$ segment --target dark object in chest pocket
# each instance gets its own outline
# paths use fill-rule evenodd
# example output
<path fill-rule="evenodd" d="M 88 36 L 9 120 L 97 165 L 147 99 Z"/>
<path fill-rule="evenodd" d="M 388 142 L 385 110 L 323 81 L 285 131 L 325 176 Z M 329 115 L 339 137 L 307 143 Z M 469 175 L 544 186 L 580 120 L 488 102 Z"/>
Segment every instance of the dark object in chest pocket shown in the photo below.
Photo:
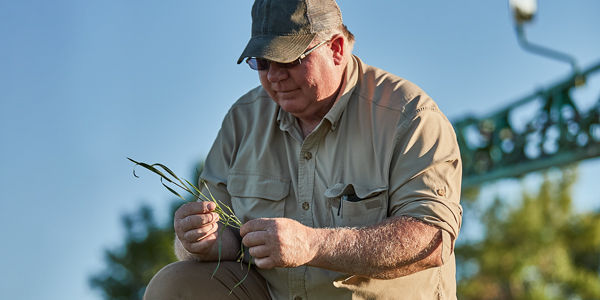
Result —
<path fill-rule="evenodd" d="M 365 209 L 370 210 L 372 209 L 381 207 L 381 203 L 378 201 L 374 201 L 374 197 L 375 198 L 382 193 L 380 193 L 371 198 L 363 199 L 357 196 L 356 194 L 342 195 L 339 202 L 337 215 L 340 216 L 340 214 L 343 209 L 344 202 L 350 202 L 354 203 L 362 201 L 364 201 L 362 204 L 364 205 Z"/>

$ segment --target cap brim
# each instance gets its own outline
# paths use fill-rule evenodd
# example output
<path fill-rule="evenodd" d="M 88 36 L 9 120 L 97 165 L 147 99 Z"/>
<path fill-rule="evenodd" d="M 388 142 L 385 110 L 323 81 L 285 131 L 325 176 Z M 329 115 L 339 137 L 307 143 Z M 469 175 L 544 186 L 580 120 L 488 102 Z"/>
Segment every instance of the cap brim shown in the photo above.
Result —
<path fill-rule="evenodd" d="M 262 36 L 252 37 L 237 62 L 239 65 L 245 58 L 252 57 L 258 57 L 281 63 L 286 63 L 291 62 L 298 58 L 308 47 L 316 35 L 317 34 L 313 34 L 286 36 Z"/>

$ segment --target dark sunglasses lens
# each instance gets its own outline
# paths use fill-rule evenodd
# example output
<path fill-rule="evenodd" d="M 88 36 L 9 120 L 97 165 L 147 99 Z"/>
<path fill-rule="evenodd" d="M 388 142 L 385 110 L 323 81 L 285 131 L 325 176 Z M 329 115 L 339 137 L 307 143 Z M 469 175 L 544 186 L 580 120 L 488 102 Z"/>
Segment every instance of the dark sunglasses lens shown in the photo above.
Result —
<path fill-rule="evenodd" d="M 263 70 L 267 70 L 269 67 L 269 61 L 264 59 L 258 58 L 248 58 L 246 61 L 250 67 L 250 68 L 254 70 L 258 70 L 262 71 Z"/>

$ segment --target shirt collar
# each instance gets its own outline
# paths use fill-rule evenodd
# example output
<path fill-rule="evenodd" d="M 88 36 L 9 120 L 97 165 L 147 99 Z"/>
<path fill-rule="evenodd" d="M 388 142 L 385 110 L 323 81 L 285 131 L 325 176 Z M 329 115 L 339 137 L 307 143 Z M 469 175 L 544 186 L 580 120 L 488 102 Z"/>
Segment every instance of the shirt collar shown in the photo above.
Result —
<path fill-rule="evenodd" d="M 277 121 L 281 130 L 284 131 L 289 131 L 295 122 L 295 118 L 289 113 L 285 111 L 279 106 L 277 108 L 278 110 Z"/>
<path fill-rule="evenodd" d="M 356 86 L 358 78 L 358 58 L 352 54 L 351 59 L 346 67 L 346 69 L 342 86 L 333 106 L 325 116 L 324 119 L 327 119 L 331 124 L 331 130 L 334 131 L 338 126 L 341 116 L 345 110 L 353 92 Z"/>

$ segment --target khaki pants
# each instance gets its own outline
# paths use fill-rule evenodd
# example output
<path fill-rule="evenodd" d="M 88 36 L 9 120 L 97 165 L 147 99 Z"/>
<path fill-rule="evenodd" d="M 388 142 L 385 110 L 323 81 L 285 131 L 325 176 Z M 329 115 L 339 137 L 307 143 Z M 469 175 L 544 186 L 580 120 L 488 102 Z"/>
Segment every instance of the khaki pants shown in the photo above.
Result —
<path fill-rule="evenodd" d="M 147 287 L 143 300 L 197 299 L 271 299 L 269 295 L 265 279 L 254 269 L 252 269 L 243 283 L 233 289 L 233 287 L 245 276 L 248 269 L 246 264 L 241 267 L 240 263 L 229 261 L 222 262 L 212 280 L 211 275 L 215 269 L 217 264 L 216 262 L 206 262 L 180 261 L 168 265 L 161 269 L 152 279 Z"/>

